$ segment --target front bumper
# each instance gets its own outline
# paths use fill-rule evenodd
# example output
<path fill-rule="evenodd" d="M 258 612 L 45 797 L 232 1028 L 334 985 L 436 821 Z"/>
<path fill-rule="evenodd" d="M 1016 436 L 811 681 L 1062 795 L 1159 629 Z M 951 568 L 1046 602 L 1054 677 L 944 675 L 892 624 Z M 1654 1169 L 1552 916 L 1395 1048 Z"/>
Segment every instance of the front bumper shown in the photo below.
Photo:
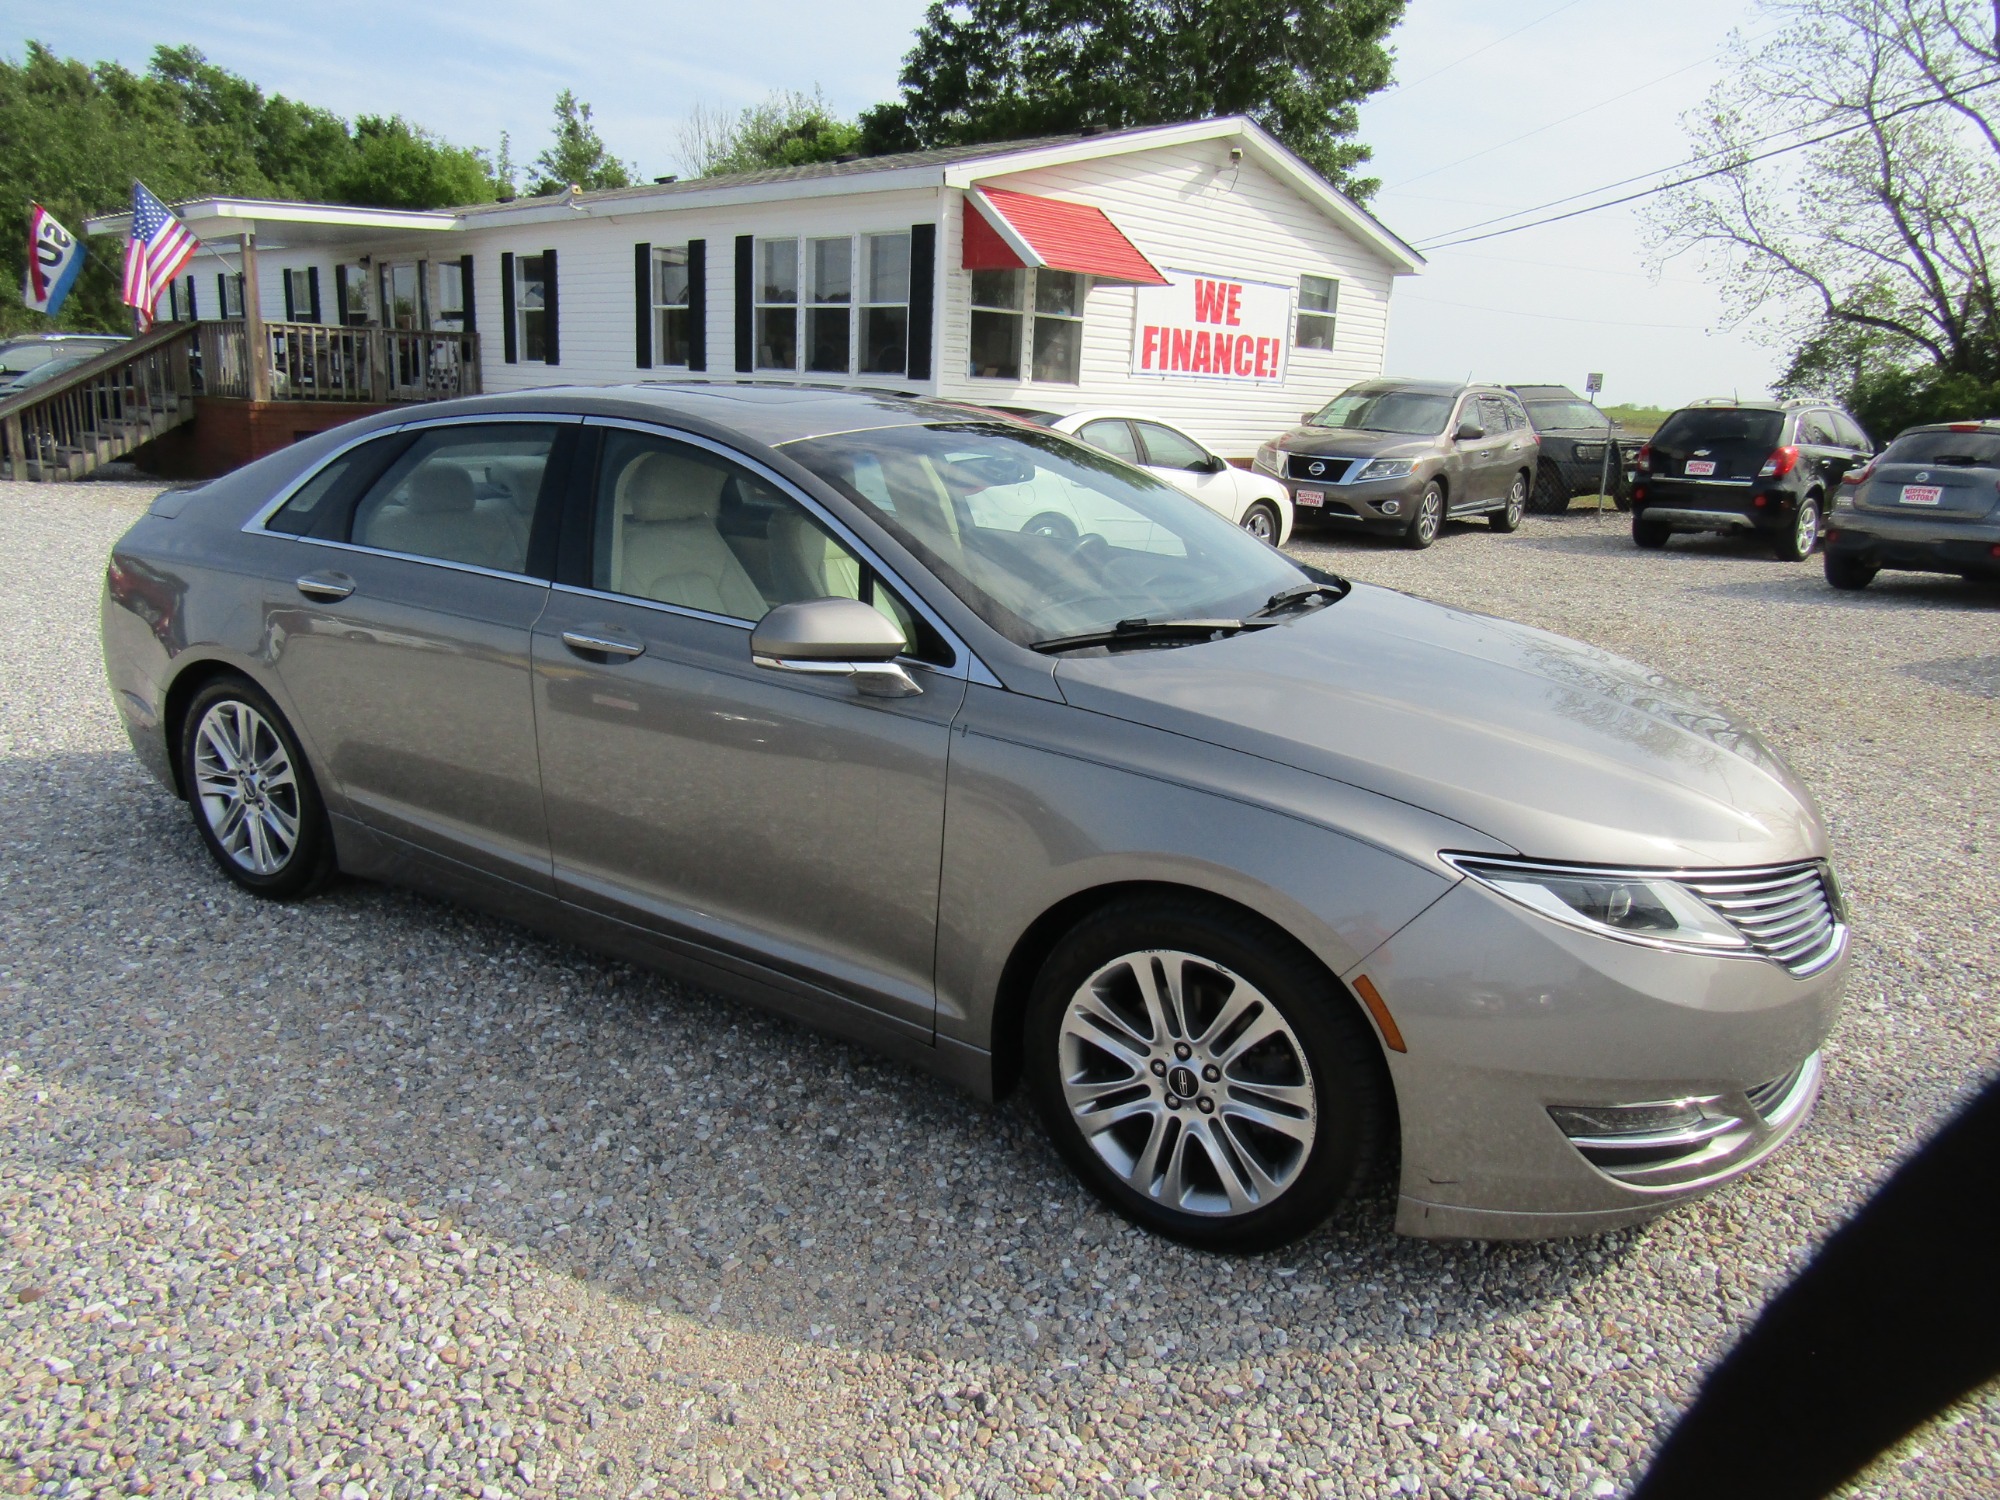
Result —
<path fill-rule="evenodd" d="M 1398 1230 L 1424 1236 L 1507 1238 L 1593 1233 L 1646 1219 L 1750 1171 L 1802 1127 L 1819 1089 L 1818 1050 L 1836 1021 L 1848 962 L 1844 928 L 1831 960 L 1804 978 L 1760 958 L 1709 956 L 1654 949 L 1563 927 L 1466 880 L 1356 968 L 1374 983 L 1405 1037 L 1408 1052 L 1387 1054 L 1403 1130 Z M 1563 1133 L 1551 1107 L 1626 1106 L 1656 1101 L 1699 1101 L 1716 1126 L 1686 1148 L 1660 1152 L 1651 1160 L 1597 1150 Z"/>
<path fill-rule="evenodd" d="M 1300 479 L 1274 472 L 1259 462 L 1253 471 L 1284 486 L 1293 503 L 1295 524 L 1319 518 L 1350 529 L 1401 533 L 1407 526 L 1431 473 L 1423 469 L 1401 478 L 1349 483 Z M 1322 497 L 1319 503 L 1301 502 L 1299 491 L 1316 492 Z"/>
<path fill-rule="evenodd" d="M 1862 511 L 1845 506 L 1834 509 L 1828 520 L 1827 547 L 1831 554 L 1862 557 L 1878 567 L 1963 574 L 1984 577 L 2000 577 L 2000 524 L 1985 522 L 1951 522 L 1928 516 L 1905 517 Z"/>

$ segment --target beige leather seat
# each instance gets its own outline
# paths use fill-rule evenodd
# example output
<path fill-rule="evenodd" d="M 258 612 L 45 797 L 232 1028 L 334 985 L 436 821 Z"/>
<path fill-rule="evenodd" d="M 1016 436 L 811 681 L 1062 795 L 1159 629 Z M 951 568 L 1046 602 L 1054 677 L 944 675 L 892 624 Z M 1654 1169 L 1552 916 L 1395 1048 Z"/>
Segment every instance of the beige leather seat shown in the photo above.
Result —
<path fill-rule="evenodd" d="M 622 471 L 614 491 L 614 534 L 611 563 L 612 591 L 746 620 L 760 619 L 768 610 L 767 602 L 716 527 L 727 473 L 719 467 L 671 453 L 655 451 L 638 455 Z"/>
<path fill-rule="evenodd" d="M 472 479 L 464 469 L 446 462 L 428 462 L 418 467 L 399 487 L 400 493 L 366 517 L 353 540 L 363 545 L 506 571 L 519 571 L 525 564 L 526 530 L 505 502 L 487 504 L 477 500 Z"/>
<path fill-rule="evenodd" d="M 770 528 L 770 538 L 781 576 L 797 600 L 827 597 L 862 598 L 862 569 L 858 560 L 801 511 L 788 507 L 774 515 Z"/>

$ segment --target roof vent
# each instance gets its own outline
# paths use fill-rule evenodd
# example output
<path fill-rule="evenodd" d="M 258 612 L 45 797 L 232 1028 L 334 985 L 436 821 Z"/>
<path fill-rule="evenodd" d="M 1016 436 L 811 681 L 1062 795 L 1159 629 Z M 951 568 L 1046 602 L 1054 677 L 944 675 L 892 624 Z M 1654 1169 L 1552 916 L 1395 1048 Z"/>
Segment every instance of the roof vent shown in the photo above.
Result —
<path fill-rule="evenodd" d="M 658 176 L 653 179 L 654 185 L 667 185 L 675 183 L 679 180 L 677 174 L 670 174 L 668 175 Z"/>

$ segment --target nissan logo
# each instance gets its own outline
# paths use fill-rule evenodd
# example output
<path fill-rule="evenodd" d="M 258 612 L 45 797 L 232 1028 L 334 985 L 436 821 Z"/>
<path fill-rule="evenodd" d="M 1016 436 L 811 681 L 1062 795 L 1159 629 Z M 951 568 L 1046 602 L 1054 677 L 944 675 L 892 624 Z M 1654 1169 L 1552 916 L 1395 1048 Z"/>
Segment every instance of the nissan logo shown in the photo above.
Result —
<path fill-rule="evenodd" d="M 1930 476 L 1927 470 L 1916 474 L 1915 479 L 1916 482 L 1927 482 Z"/>
<path fill-rule="evenodd" d="M 1316 460 L 1308 465 L 1308 473 L 1314 476 L 1318 476 L 1323 475 L 1326 470 L 1325 462 Z"/>

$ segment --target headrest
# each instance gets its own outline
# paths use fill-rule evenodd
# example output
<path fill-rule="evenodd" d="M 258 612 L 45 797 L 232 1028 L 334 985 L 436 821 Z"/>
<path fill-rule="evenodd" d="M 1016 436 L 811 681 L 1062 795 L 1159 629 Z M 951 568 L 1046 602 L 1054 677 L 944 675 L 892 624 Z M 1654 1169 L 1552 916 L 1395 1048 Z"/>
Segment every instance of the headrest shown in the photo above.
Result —
<path fill-rule="evenodd" d="M 429 463 L 418 468 L 405 485 L 405 503 L 414 511 L 429 514 L 445 514 L 471 512 L 475 507 L 475 488 L 470 475 L 464 469 L 445 463 Z"/>
<path fill-rule="evenodd" d="M 618 505 L 623 515 L 640 522 L 672 522 L 715 519 L 719 514 L 722 491 L 728 476 L 722 468 L 674 454 L 656 451 L 642 454 L 627 465 L 617 484 Z"/>

